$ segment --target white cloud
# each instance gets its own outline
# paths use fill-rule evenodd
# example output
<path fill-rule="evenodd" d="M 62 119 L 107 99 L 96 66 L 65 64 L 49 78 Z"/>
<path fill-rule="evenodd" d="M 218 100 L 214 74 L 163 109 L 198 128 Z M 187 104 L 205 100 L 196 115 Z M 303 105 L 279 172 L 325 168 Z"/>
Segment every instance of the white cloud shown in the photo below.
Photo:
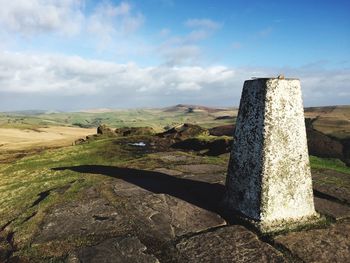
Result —
<path fill-rule="evenodd" d="M 144 17 L 141 13 L 133 14 L 132 11 L 132 7 L 127 2 L 122 2 L 118 5 L 114 5 L 108 2 L 103 2 L 102 4 L 98 5 L 94 11 L 90 16 L 86 17 L 87 23 L 86 27 L 88 32 L 108 38 L 115 34 L 121 33 L 122 34 L 128 34 L 132 33 L 138 29 L 142 25 L 144 21 Z"/>
<path fill-rule="evenodd" d="M 157 91 L 161 92 L 167 90 L 171 91 L 178 90 L 200 90 L 201 86 L 216 83 L 220 84 L 229 81 L 233 75 L 227 73 L 232 71 L 224 67 L 211 67 L 207 68 L 197 67 L 140 67 L 135 64 L 119 64 L 95 60 L 87 60 L 80 57 L 72 56 L 44 55 L 12 53 L 3 51 L 0 55 L 0 91 L 4 92 L 49 93 L 54 93 L 58 92 L 62 94 L 76 96 L 74 95 L 103 93 L 107 91 L 116 94 L 126 92 L 132 94 L 136 91 L 140 90 L 145 91 Z"/>
<path fill-rule="evenodd" d="M 105 39 L 110 39 L 115 34 L 130 34 L 137 30 L 144 22 L 144 16 L 140 13 L 135 13 L 131 5 L 126 2 L 120 2 L 118 5 L 108 1 L 103 1 L 97 4 L 91 13 L 85 12 L 85 1 L 81 0 L 14 0 L 8 1 L 4 0 L 0 0 L 1 9 L 0 10 L 0 25 L 3 31 L 18 33 L 25 36 L 30 36 L 41 33 L 55 33 L 67 35 L 76 35 L 87 32 Z"/>
<path fill-rule="evenodd" d="M 166 62 L 166 64 L 170 66 L 186 64 L 191 64 L 196 61 L 199 57 L 201 53 L 201 52 L 200 48 L 196 45 L 178 45 L 174 46 L 165 46 L 160 49 L 161 55 L 165 58 Z"/>
<path fill-rule="evenodd" d="M 38 33 L 55 32 L 72 35 L 79 32 L 81 28 L 81 24 L 84 17 L 83 13 L 81 12 L 82 4 L 80 0 L 63 0 L 65 1 L 49 0 L 44 1 L 38 0 L 13 0 L 9 1 L 5 0 L 0 0 L 0 24 L 3 30 L 5 30 L 19 33 L 26 36 Z"/>
<path fill-rule="evenodd" d="M 167 104 L 174 104 L 182 102 L 215 105 L 226 105 L 237 106 L 244 80 L 256 77 L 276 76 L 279 72 L 283 72 L 287 77 L 300 77 L 306 105 L 329 104 L 346 104 L 342 101 L 350 101 L 347 83 L 350 83 L 350 70 L 339 71 L 325 70 L 317 71 L 301 69 L 294 69 L 232 68 L 220 66 L 201 67 L 197 66 L 157 67 L 141 67 L 135 64 L 120 64 L 96 60 L 89 60 L 74 56 L 13 53 L 9 52 L 0 52 L 0 98 L 5 98 L 7 94 L 12 94 L 11 99 L 18 98 L 27 94 L 24 100 L 27 104 L 32 100 L 38 102 L 42 97 L 50 107 L 50 101 L 46 96 L 51 96 L 51 102 L 61 99 L 60 108 L 72 108 L 76 102 L 83 107 L 95 106 L 102 107 L 118 107 L 122 105 L 130 107 L 137 106 L 157 106 Z M 38 108 L 34 101 L 30 108 Z M 72 99 L 67 101 L 67 96 Z"/>
<path fill-rule="evenodd" d="M 200 41 L 207 39 L 216 32 L 215 31 L 221 27 L 221 24 L 209 19 L 189 19 L 184 23 L 187 27 L 191 28 L 191 31 L 184 35 L 180 36 L 169 36 L 158 48 L 158 53 L 166 60 L 165 64 L 170 66 L 179 65 L 192 65 L 197 64 L 201 56 L 202 52 L 200 45 Z"/>

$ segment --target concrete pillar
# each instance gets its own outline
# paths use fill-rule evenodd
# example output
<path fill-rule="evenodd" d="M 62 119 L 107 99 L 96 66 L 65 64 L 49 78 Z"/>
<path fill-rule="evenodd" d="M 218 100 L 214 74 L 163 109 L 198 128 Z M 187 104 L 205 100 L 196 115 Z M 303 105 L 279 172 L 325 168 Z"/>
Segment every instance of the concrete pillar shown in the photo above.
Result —
<path fill-rule="evenodd" d="M 318 216 L 314 208 L 312 182 L 310 169 L 300 83 L 299 79 L 269 78 L 261 78 L 245 81 L 241 98 L 234 137 L 234 143 L 230 158 L 226 183 L 225 203 L 229 210 L 253 222 L 263 232 L 268 232 L 278 230 L 316 220 Z"/>

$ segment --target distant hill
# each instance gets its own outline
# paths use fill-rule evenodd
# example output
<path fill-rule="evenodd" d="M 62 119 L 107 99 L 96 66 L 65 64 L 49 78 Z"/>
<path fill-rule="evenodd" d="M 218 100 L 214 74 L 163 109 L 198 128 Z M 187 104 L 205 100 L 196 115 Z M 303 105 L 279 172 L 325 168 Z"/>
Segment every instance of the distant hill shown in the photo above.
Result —
<path fill-rule="evenodd" d="M 350 106 L 327 106 L 325 107 L 313 107 L 305 108 L 305 117 L 312 119 L 312 123 L 314 128 L 319 131 L 325 134 L 335 137 L 339 138 L 350 137 Z"/>
<path fill-rule="evenodd" d="M 217 112 L 224 111 L 232 110 L 233 108 L 224 107 L 218 108 L 209 107 L 205 106 L 198 105 L 184 104 L 176 104 L 178 105 L 168 107 L 163 109 L 166 112 L 172 112 L 179 111 L 186 112 L 201 111 L 205 111 L 209 113 L 213 113 Z"/>
<path fill-rule="evenodd" d="M 105 108 L 96 108 L 94 109 L 86 109 L 80 110 L 77 112 L 88 113 L 105 113 L 117 111 L 115 109 Z"/>
<path fill-rule="evenodd" d="M 50 110 L 24 110 L 20 111 L 12 111 L 4 112 L 4 114 L 11 115 L 15 115 L 30 116 L 46 114 L 61 113 L 62 113 L 62 111 Z"/>

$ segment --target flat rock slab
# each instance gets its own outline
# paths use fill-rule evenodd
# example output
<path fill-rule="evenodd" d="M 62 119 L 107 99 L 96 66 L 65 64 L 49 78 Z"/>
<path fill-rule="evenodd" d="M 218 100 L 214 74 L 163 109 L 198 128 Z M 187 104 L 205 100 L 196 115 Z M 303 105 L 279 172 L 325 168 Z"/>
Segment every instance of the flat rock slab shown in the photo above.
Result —
<path fill-rule="evenodd" d="M 182 235 L 203 231 L 210 228 L 225 225 L 226 221 L 217 214 L 206 210 L 177 198 L 163 194 L 159 194 L 157 195 L 148 195 L 143 197 L 142 199 L 138 198 L 131 200 L 129 205 L 130 211 L 128 214 L 135 218 L 138 223 L 138 234 L 141 236 L 146 236 L 153 239 L 167 241 Z"/>
<path fill-rule="evenodd" d="M 101 198 L 88 198 L 83 200 L 64 203 L 63 205 L 55 207 L 49 214 L 47 214 L 33 243 L 44 243 L 55 240 L 64 240 L 69 237 L 73 237 L 97 235 L 102 236 L 113 234 L 125 234 L 131 229 L 126 220 L 124 210 L 119 210 L 113 207 L 106 199 L 99 197 Z"/>
<path fill-rule="evenodd" d="M 284 246 L 305 262 L 311 263 L 312 262 L 328 262 L 339 263 L 350 262 L 350 222 L 348 219 L 347 221 L 339 222 L 326 229 L 317 229 L 299 232 L 293 232 L 285 235 L 277 236 L 275 239 L 276 242 Z"/>
<path fill-rule="evenodd" d="M 314 200 L 316 211 L 322 213 L 322 214 L 326 214 L 338 220 L 350 217 L 350 207 L 345 205 L 344 205 L 334 202 L 321 198 L 314 197 Z"/>
<path fill-rule="evenodd" d="M 77 262 L 84 263 L 102 263 L 100 262 L 109 263 L 159 263 L 158 259 L 152 255 L 146 253 L 146 246 L 140 242 L 139 238 L 133 237 L 127 237 L 125 238 L 117 238 L 109 239 L 95 246 L 87 247 L 81 249 L 76 253 L 68 257 L 67 263 L 73 263 Z"/>
<path fill-rule="evenodd" d="M 256 235 L 242 226 L 235 225 L 217 229 L 211 232 L 201 234 L 188 238 L 183 239 L 175 246 L 181 258 L 180 262 L 233 262 L 237 263 L 258 262 L 287 262 L 281 253 L 268 244 L 260 241 Z"/>
<path fill-rule="evenodd" d="M 211 183 L 221 184 L 224 185 L 226 179 L 226 175 L 223 173 L 213 173 L 209 174 L 186 174 L 181 177 L 184 178 L 199 181 Z"/>
<path fill-rule="evenodd" d="M 175 169 L 185 173 L 203 174 L 218 173 L 226 173 L 227 169 L 227 167 L 219 165 L 209 164 L 189 164 L 185 165 L 177 165 L 175 168 Z"/>
<path fill-rule="evenodd" d="M 195 156 L 186 155 L 181 153 L 173 152 L 167 152 L 165 153 L 159 153 L 157 154 L 159 159 L 165 162 L 176 163 L 200 163 L 203 161 L 201 157 Z"/>
<path fill-rule="evenodd" d="M 226 224 L 225 220 L 217 214 L 199 206 L 196 200 L 191 200 L 192 196 L 188 196 L 188 201 L 183 200 L 166 194 L 154 194 L 130 183 L 124 182 L 125 184 L 118 180 L 118 192 L 114 186 L 115 197 L 116 199 L 112 205 L 109 201 L 101 196 L 99 196 L 97 192 L 90 189 L 85 194 L 86 199 L 68 202 L 57 206 L 49 212 L 42 223 L 38 232 L 34 239 L 34 244 L 42 244 L 46 242 L 78 238 L 82 236 L 94 237 L 94 239 L 106 238 L 116 236 L 124 236 L 130 234 L 137 236 L 144 239 L 160 242 L 166 242 L 176 237 L 187 234 L 203 231 L 213 227 L 221 226 Z M 89 196 L 89 192 L 94 193 Z"/>
<path fill-rule="evenodd" d="M 332 170 L 320 169 L 312 171 L 313 183 L 313 187 L 315 191 L 315 195 L 322 198 L 322 194 L 328 195 L 346 203 L 350 204 L 350 174 L 343 173 Z"/>
<path fill-rule="evenodd" d="M 123 180 L 116 180 L 116 182 L 114 186 L 114 191 L 116 195 L 126 197 L 136 196 L 140 196 L 141 197 L 143 195 L 151 194 L 153 193 L 143 188 L 132 183 L 129 183 Z"/>
<path fill-rule="evenodd" d="M 174 170 L 165 168 L 157 168 L 152 171 L 154 171 L 166 174 L 172 176 L 179 176 L 183 174 L 181 171 Z"/>

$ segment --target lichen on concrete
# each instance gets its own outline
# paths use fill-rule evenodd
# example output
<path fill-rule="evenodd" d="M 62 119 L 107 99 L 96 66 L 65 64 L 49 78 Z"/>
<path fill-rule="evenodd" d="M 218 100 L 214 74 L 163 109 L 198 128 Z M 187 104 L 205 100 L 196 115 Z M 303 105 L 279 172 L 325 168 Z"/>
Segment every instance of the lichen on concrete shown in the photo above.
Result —
<path fill-rule="evenodd" d="M 235 139 L 231 154 L 226 183 L 226 195 L 225 200 L 227 207 L 257 222 L 263 231 L 268 231 L 290 223 L 306 222 L 310 219 L 316 219 L 317 215 L 314 208 L 311 176 L 307 146 L 300 82 L 296 79 L 284 79 L 273 78 L 269 79 L 260 79 L 248 80 L 244 84 L 234 137 Z"/>

